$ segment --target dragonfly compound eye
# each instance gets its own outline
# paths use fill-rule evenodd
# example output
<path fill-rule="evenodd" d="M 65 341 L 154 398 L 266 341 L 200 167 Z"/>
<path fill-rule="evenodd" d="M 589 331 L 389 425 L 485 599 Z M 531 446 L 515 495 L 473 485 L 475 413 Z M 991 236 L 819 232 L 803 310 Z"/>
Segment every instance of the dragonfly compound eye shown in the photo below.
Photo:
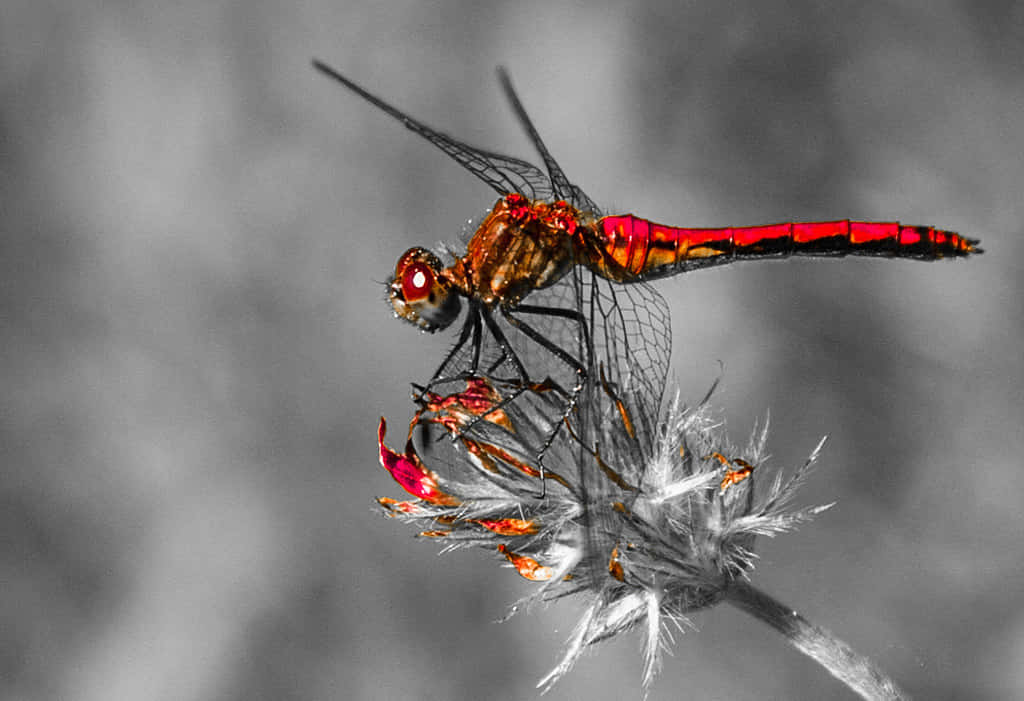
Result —
<path fill-rule="evenodd" d="M 417 247 L 409 250 L 398 261 L 394 277 L 389 286 L 389 298 L 396 315 L 428 331 L 433 331 L 447 327 L 458 316 L 461 306 L 458 294 L 444 275 L 441 261 L 431 252 Z"/>

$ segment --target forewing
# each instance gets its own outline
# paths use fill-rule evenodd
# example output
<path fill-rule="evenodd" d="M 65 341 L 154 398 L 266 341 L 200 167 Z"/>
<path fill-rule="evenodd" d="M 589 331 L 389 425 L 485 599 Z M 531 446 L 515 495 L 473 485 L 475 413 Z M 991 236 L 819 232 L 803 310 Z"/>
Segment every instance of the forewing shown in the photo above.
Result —
<path fill-rule="evenodd" d="M 540 155 L 548 171 L 554 191 L 556 197 L 564 199 L 582 211 L 589 212 L 599 217 L 600 213 L 595 203 L 577 186 L 570 183 L 564 173 L 547 148 L 527 113 L 512 84 L 509 74 L 503 67 L 498 67 L 498 77 L 503 89 L 518 119 Z"/>
<path fill-rule="evenodd" d="M 475 148 L 426 125 L 373 94 L 322 62 L 314 60 L 313 64 L 315 68 L 357 94 L 435 145 L 501 195 L 519 193 L 532 199 L 552 200 L 553 192 L 550 180 L 539 168 L 523 160 Z"/>

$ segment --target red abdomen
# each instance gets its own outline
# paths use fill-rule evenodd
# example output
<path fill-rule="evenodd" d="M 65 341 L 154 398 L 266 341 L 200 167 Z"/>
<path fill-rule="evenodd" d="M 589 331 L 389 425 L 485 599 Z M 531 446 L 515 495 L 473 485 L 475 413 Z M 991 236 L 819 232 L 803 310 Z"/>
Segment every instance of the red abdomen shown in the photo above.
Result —
<path fill-rule="evenodd" d="M 960 257 L 983 252 L 975 245 L 979 242 L 954 233 L 925 226 L 905 226 L 895 222 L 862 222 L 845 220 L 807 223 L 785 223 L 763 226 L 708 229 L 668 227 L 631 215 L 603 217 L 595 227 L 600 239 L 599 248 L 602 260 L 596 264 L 601 274 L 616 281 L 661 277 L 698 268 L 728 263 L 736 260 L 785 257 L 793 255 L 822 256 L 858 255 L 933 260 L 949 257 Z"/>

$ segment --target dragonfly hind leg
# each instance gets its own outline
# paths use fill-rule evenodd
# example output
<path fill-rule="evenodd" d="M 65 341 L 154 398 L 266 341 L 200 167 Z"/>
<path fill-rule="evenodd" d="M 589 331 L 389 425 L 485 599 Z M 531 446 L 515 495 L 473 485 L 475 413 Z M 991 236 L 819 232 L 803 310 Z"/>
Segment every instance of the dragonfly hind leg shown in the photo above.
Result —
<path fill-rule="evenodd" d="M 509 323 L 568 366 L 575 373 L 576 383 L 570 393 L 561 392 L 566 395 L 566 402 L 562 414 L 555 425 L 554 429 L 545 440 L 537 456 L 539 466 L 543 471 L 543 457 L 551 446 L 562 426 L 572 413 L 585 386 L 588 378 L 587 366 L 563 348 L 559 347 L 522 319 L 513 314 L 513 310 L 503 309 L 503 315 Z M 531 305 L 520 305 L 514 309 L 515 312 L 566 318 L 577 323 L 583 338 L 583 346 L 589 354 L 591 346 L 585 320 L 579 312 L 562 308 Z"/>

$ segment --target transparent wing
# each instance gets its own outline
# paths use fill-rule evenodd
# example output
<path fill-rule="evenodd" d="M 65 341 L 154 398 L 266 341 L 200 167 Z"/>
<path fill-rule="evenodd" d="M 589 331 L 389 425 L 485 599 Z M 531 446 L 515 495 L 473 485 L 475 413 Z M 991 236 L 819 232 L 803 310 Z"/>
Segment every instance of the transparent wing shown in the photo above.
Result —
<path fill-rule="evenodd" d="M 315 68 L 365 99 L 438 147 L 465 168 L 500 194 L 520 193 L 532 199 L 551 200 L 553 196 L 551 181 L 541 170 L 529 162 L 476 148 L 431 128 L 366 90 L 324 63 L 314 60 L 313 64 Z"/>
<path fill-rule="evenodd" d="M 586 270 L 581 270 L 581 275 L 589 280 L 584 286 L 583 304 L 587 306 L 593 338 L 595 362 L 598 374 L 592 384 L 597 411 L 615 409 L 611 421 L 618 422 L 627 420 L 632 426 L 639 452 L 638 461 L 644 465 L 652 456 L 659 430 L 660 407 L 671 353 L 671 323 L 669 309 L 663 297 L 646 282 L 622 285 L 609 282 Z M 638 485 L 643 473 L 636 472 L 635 478 Z M 622 401 L 623 407 L 619 407 L 615 401 Z"/>
<path fill-rule="evenodd" d="M 499 67 L 497 72 L 502 87 L 515 112 L 518 119 L 540 155 L 548 171 L 555 195 L 559 198 L 564 199 L 579 209 L 599 216 L 600 213 L 595 203 L 577 186 L 570 183 L 559 165 L 550 153 L 532 122 L 521 102 L 512 84 L 511 79 L 506 69 Z"/>
<path fill-rule="evenodd" d="M 545 467 L 570 480 L 579 504 L 584 507 L 579 516 L 584 547 L 578 573 L 585 572 L 595 582 L 608 582 L 610 558 L 621 543 L 624 520 L 614 510 L 629 510 L 645 483 L 645 474 L 658 448 L 660 410 L 671 350 L 670 312 L 662 296 L 647 283 L 617 284 L 606 280 L 580 266 L 555 286 L 535 292 L 527 299 L 532 305 L 577 310 L 586 321 L 586 335 L 574 321 L 554 315 L 531 315 L 531 320 L 549 341 L 585 362 L 588 379 L 567 419 L 568 427 L 558 435 L 554 459 L 545 459 Z M 531 373 L 541 371 L 566 386 L 572 381 L 572 370 L 539 345 L 525 342 L 519 352 Z M 532 407 L 522 413 L 535 416 L 545 411 L 545 407 Z M 557 421 L 560 415 L 548 408 L 548 422 Z"/>

